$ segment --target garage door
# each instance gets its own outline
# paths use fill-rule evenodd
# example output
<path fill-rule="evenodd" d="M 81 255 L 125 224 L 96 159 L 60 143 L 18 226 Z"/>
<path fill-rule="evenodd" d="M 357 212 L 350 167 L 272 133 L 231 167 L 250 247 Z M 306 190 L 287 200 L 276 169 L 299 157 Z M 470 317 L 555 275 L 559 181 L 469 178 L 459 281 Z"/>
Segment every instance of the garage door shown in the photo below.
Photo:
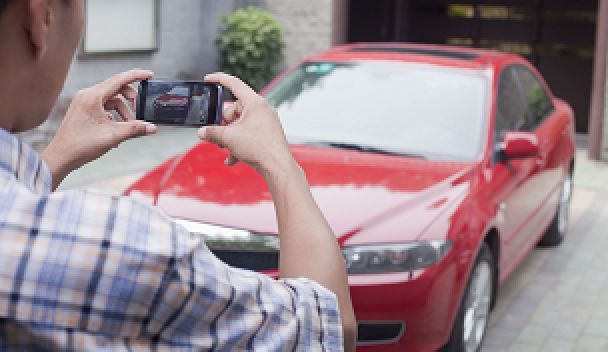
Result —
<path fill-rule="evenodd" d="M 460 2 L 441 0 L 350 0 L 349 7 L 348 38 L 350 42 L 369 41 L 402 41 L 457 45 L 492 49 L 520 54 L 532 62 L 544 76 L 555 95 L 569 102 L 575 111 L 577 122 L 577 132 L 586 133 L 588 129 L 589 107 L 591 92 L 596 23 L 597 0 L 491 0 Z"/>

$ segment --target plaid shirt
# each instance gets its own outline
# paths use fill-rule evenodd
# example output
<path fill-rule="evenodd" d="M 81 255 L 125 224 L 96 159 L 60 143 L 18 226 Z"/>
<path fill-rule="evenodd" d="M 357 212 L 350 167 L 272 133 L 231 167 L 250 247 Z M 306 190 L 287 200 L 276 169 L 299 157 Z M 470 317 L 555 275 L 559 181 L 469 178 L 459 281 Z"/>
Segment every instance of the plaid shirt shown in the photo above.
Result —
<path fill-rule="evenodd" d="M 51 193 L 51 174 L 39 155 L 8 132 L 0 130 L 0 350 L 109 350 L 113 351 L 166 350 L 253 350 L 257 351 L 314 350 L 342 350 L 342 330 L 336 295 L 308 279 L 274 280 L 262 274 L 230 267 L 216 258 L 203 243 L 160 211 L 128 197 L 114 197 L 92 190 L 78 190 Z"/>

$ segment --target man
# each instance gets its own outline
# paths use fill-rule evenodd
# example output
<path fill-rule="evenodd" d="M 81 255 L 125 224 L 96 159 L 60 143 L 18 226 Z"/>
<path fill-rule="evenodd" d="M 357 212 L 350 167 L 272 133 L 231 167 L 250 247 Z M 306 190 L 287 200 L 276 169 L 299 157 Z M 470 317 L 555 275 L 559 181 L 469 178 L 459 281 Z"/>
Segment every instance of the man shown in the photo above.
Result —
<path fill-rule="evenodd" d="M 219 83 L 232 91 L 239 101 L 225 109 L 222 125 L 199 129 L 200 138 L 229 149 L 228 166 L 240 161 L 250 165 L 265 178 L 275 203 L 281 241 L 280 280 L 276 281 L 259 274 L 225 266 L 204 245 L 160 211 L 125 197 L 113 197 L 91 190 L 53 192 L 67 174 L 130 138 L 156 133 L 156 126 L 133 120 L 133 114 L 122 97 L 134 103 L 137 95 L 130 83 L 152 77 L 151 72 L 136 70 L 120 74 L 76 95 L 54 140 L 40 156 L 11 134 L 33 128 L 45 120 L 60 93 L 83 29 L 83 0 L 0 0 L 0 207 L 0 350 L 162 350 L 183 349 L 206 350 L 322 350 L 354 350 L 356 337 L 355 322 L 341 252 L 330 229 L 311 196 L 305 176 L 292 157 L 275 110 L 238 79 L 222 74 L 209 75 L 206 80 Z M 116 110 L 124 121 L 116 123 L 106 110 Z"/>

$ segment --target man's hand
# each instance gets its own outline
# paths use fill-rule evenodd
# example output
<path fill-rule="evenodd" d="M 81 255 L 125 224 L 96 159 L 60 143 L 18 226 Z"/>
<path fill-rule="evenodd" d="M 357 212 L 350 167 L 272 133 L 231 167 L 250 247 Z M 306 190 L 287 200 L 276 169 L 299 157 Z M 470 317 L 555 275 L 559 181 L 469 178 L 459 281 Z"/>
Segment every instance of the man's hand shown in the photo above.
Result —
<path fill-rule="evenodd" d="M 136 120 L 132 111 L 126 103 L 125 98 L 136 108 L 137 90 L 129 84 L 138 81 L 151 78 L 154 74 L 148 71 L 140 70 L 132 70 L 114 76 L 95 86 L 79 91 L 74 98 L 55 137 L 41 155 L 52 172 L 53 191 L 70 172 L 101 156 L 127 139 L 157 133 L 157 127 L 152 124 Z M 109 111 L 115 110 L 123 121 L 117 123 Z"/>
<path fill-rule="evenodd" d="M 237 102 L 225 108 L 221 125 L 204 127 L 199 130 L 199 136 L 217 145 L 229 149 L 231 154 L 226 161 L 226 165 L 233 165 L 239 160 L 251 166 L 265 178 L 274 201 L 281 241 L 279 271 L 281 278 L 294 278 L 305 277 L 313 280 L 330 290 L 337 296 L 344 335 L 344 347 L 346 351 L 354 351 L 357 339 L 356 320 L 351 302 L 345 265 L 340 248 L 332 231 L 314 200 L 303 172 L 292 156 L 276 111 L 265 100 L 237 78 L 224 74 L 213 74 L 207 76 L 205 80 L 223 85 L 235 95 Z"/>
<path fill-rule="evenodd" d="M 281 125 L 276 110 L 268 104 L 266 100 L 237 78 L 223 73 L 216 73 L 205 76 L 205 81 L 221 84 L 232 92 L 238 100 L 234 103 L 225 105 L 221 126 L 212 126 L 204 127 L 199 130 L 199 137 L 215 144 L 221 147 L 229 149 L 231 153 L 225 164 L 231 166 L 241 161 L 252 167 L 266 179 L 270 173 L 297 165 L 293 159 Z"/>

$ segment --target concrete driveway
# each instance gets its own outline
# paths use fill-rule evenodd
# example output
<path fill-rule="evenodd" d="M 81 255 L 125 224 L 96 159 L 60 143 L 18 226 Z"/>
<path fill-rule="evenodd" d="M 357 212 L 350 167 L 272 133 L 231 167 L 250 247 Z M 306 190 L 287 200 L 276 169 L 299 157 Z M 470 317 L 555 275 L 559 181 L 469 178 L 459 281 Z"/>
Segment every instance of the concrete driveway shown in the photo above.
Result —
<path fill-rule="evenodd" d="M 608 351 L 608 163 L 588 161 L 586 149 L 578 149 L 574 178 L 570 230 L 562 244 L 554 249 L 538 248 L 532 251 L 515 273 L 501 287 L 497 306 L 491 317 L 491 325 L 482 352 L 503 351 L 525 352 L 530 351 Z"/>

